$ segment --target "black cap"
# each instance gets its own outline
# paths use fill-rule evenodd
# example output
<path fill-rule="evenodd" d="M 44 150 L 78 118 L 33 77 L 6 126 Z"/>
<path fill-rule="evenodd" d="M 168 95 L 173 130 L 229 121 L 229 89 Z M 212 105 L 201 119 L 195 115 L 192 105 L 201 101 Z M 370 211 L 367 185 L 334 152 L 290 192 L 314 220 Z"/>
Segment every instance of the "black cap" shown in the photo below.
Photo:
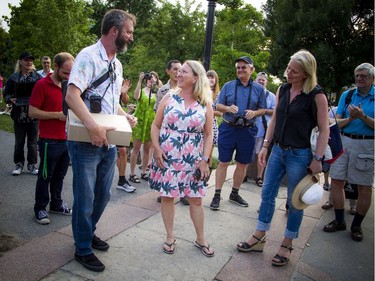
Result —
<path fill-rule="evenodd" d="M 242 56 L 234 61 L 237 63 L 239 61 L 243 61 L 251 65 L 253 65 L 253 63 L 252 59 L 246 56 Z"/>
<path fill-rule="evenodd" d="M 22 52 L 19 57 L 19 60 L 30 58 L 33 60 L 36 58 L 28 52 Z"/>

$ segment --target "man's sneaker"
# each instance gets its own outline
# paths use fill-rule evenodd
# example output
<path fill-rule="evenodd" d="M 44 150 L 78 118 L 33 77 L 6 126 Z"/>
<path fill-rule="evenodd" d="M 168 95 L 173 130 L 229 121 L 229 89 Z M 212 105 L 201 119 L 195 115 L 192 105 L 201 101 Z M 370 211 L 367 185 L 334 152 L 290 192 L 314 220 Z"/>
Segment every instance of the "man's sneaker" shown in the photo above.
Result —
<path fill-rule="evenodd" d="M 229 199 L 229 201 L 237 204 L 242 207 L 248 207 L 248 204 L 239 194 L 235 194 L 231 193 Z"/>
<path fill-rule="evenodd" d="M 210 209 L 213 210 L 219 210 L 220 208 L 220 203 L 221 197 L 219 196 L 214 196 L 210 205 Z"/>
<path fill-rule="evenodd" d="M 35 164 L 28 164 L 27 167 L 29 173 L 33 175 L 38 175 L 38 170 L 35 166 Z"/>
<path fill-rule="evenodd" d="M 119 182 L 116 188 L 124 191 L 130 193 L 134 192 L 137 189 L 131 185 L 126 179 L 123 184 Z"/>
<path fill-rule="evenodd" d="M 102 240 L 98 237 L 95 235 L 94 234 L 92 241 L 92 248 L 97 249 L 95 250 L 106 251 L 109 249 L 109 244 Z"/>
<path fill-rule="evenodd" d="M 62 205 L 58 208 L 50 208 L 50 212 L 53 213 L 64 215 L 68 215 L 68 216 L 72 214 L 72 210 L 70 209 L 66 203 L 62 203 Z"/>
<path fill-rule="evenodd" d="M 21 163 L 17 163 L 15 168 L 12 172 L 12 175 L 16 176 L 21 174 L 23 169 L 23 163 L 19 162 Z"/>
<path fill-rule="evenodd" d="M 346 223 L 344 222 L 340 224 L 335 219 L 328 224 L 324 226 L 323 231 L 326 232 L 331 232 L 342 231 L 346 230 Z"/>
<path fill-rule="evenodd" d="M 46 210 L 41 210 L 37 212 L 36 211 L 35 216 L 36 220 L 38 223 L 43 225 L 51 223 L 50 222 L 50 220 L 48 214 Z"/>
<path fill-rule="evenodd" d="M 75 254 L 75 260 L 81 264 L 86 268 L 89 270 L 97 272 L 101 272 L 104 271 L 105 267 L 103 263 L 102 263 L 93 253 L 88 255 L 82 256 Z"/>

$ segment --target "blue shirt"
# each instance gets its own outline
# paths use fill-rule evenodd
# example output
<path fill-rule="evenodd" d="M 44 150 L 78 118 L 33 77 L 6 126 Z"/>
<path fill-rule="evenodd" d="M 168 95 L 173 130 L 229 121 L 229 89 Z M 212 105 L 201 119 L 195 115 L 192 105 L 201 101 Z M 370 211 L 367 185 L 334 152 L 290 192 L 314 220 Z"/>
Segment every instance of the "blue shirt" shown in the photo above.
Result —
<path fill-rule="evenodd" d="M 350 103 L 358 107 L 360 103 L 363 113 L 370 117 L 374 119 L 374 85 L 372 85 L 369 91 L 366 96 L 361 96 L 358 92 L 358 88 L 355 89 Z M 374 136 L 374 129 L 373 129 L 366 125 L 363 121 L 359 119 L 355 119 L 343 128 L 343 132 L 348 134 L 361 135 Z M 350 90 L 348 90 L 341 95 L 337 109 L 336 114 L 342 116 L 343 119 L 349 117 L 349 113 L 348 108 L 345 104 L 345 100 Z"/>
<path fill-rule="evenodd" d="M 265 131 L 264 125 L 262 120 L 263 118 L 263 116 L 259 116 L 256 120 L 256 125 L 258 129 L 258 131 L 256 137 L 258 138 L 262 138 L 264 137 L 266 132 Z M 274 109 L 275 105 L 276 97 L 272 92 L 266 91 L 266 101 L 267 109 Z M 264 116 L 266 120 L 267 125 L 268 125 L 271 119 L 272 115 L 269 115 L 265 114 Z"/>
<path fill-rule="evenodd" d="M 265 89 L 258 83 L 254 82 L 250 79 L 248 85 L 244 86 L 239 79 L 236 79 L 225 83 L 220 92 L 217 99 L 217 104 L 222 104 L 228 106 L 235 104 L 235 94 L 237 89 L 237 100 L 236 104 L 240 110 L 235 114 L 228 112 L 224 113 L 223 117 L 226 121 L 231 122 L 235 122 L 235 116 L 241 115 L 245 115 L 245 110 L 254 110 L 266 108 Z M 248 100 L 251 88 L 250 104 L 250 108 L 247 108 L 248 104 Z"/>

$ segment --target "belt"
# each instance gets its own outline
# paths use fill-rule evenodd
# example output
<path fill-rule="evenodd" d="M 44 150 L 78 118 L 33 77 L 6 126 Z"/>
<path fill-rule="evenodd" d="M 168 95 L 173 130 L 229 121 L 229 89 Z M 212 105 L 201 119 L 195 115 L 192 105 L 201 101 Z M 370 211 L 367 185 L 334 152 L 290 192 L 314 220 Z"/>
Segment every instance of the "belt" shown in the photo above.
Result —
<path fill-rule="evenodd" d="M 346 136 L 353 139 L 374 139 L 374 136 L 364 135 L 356 135 L 352 134 L 342 133 L 342 135 Z"/>
<path fill-rule="evenodd" d="M 39 138 L 40 141 L 47 142 L 66 142 L 66 140 L 57 139 L 43 138 Z"/>
<path fill-rule="evenodd" d="M 296 148 L 296 147 L 284 145 L 276 142 L 274 143 L 279 147 L 284 150 L 291 150 Z"/>
<path fill-rule="evenodd" d="M 243 128 L 245 127 L 250 128 L 254 127 L 254 123 L 252 123 L 248 125 L 240 126 L 242 127 L 237 126 L 235 122 L 230 122 L 226 120 L 223 118 L 222 120 L 229 125 L 233 127 L 239 128 Z"/>

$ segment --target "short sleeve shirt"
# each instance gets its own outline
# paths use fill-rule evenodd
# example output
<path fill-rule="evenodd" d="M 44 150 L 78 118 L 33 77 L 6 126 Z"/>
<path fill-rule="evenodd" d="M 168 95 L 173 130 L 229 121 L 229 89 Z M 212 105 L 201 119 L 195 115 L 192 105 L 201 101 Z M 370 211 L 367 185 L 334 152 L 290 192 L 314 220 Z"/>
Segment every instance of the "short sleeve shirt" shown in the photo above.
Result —
<path fill-rule="evenodd" d="M 109 61 L 106 51 L 100 40 L 95 44 L 87 47 L 80 51 L 75 60 L 73 65 L 68 83 L 73 84 L 83 92 L 86 90 L 86 97 L 84 101 L 87 107 L 89 108 L 89 99 L 91 95 L 96 94 L 100 95 L 102 98 L 102 109 L 101 113 L 110 114 L 117 114 L 123 78 L 123 69 L 119 60 L 115 56 L 112 61 Z M 116 79 L 110 77 L 96 88 L 91 87 L 92 83 L 99 79 L 104 74 L 109 70 L 109 64 L 112 64 L 112 68 Z"/>
<path fill-rule="evenodd" d="M 374 85 L 372 85 L 369 91 L 366 96 L 361 96 L 358 92 L 357 87 L 354 91 L 350 103 L 356 106 L 360 104 L 363 111 L 368 117 L 374 118 Z M 373 129 L 366 125 L 363 121 L 359 119 L 355 119 L 343 128 L 343 132 L 349 134 L 361 135 L 374 136 L 374 129 Z M 350 89 L 341 95 L 338 105 L 336 113 L 337 115 L 341 115 L 343 118 L 347 118 L 349 115 L 348 109 L 345 105 L 345 100 L 350 91 Z"/>
<path fill-rule="evenodd" d="M 235 104 L 237 105 L 239 109 L 237 115 L 245 115 L 245 110 L 254 110 L 266 108 L 265 90 L 260 84 L 254 83 L 250 79 L 248 85 L 244 86 L 239 79 L 236 79 L 225 83 L 218 96 L 217 101 L 218 104 L 222 104 L 228 106 Z M 236 115 L 231 113 L 227 112 L 222 115 L 224 119 L 229 122 L 234 122 Z M 248 109 L 248 104 L 249 94 L 250 96 L 250 105 Z M 237 91 L 237 101 L 235 101 L 236 93 Z"/>
<path fill-rule="evenodd" d="M 256 135 L 257 138 L 264 137 L 266 132 L 265 131 L 264 125 L 262 119 L 263 116 L 259 116 L 261 117 L 257 117 L 256 121 L 256 125 L 258 129 L 257 136 Z M 272 92 L 266 91 L 266 99 L 267 109 L 274 109 L 275 105 L 276 97 Z M 273 115 L 266 115 L 268 114 L 264 115 L 264 116 L 268 125 L 270 121 L 272 116 Z"/>

